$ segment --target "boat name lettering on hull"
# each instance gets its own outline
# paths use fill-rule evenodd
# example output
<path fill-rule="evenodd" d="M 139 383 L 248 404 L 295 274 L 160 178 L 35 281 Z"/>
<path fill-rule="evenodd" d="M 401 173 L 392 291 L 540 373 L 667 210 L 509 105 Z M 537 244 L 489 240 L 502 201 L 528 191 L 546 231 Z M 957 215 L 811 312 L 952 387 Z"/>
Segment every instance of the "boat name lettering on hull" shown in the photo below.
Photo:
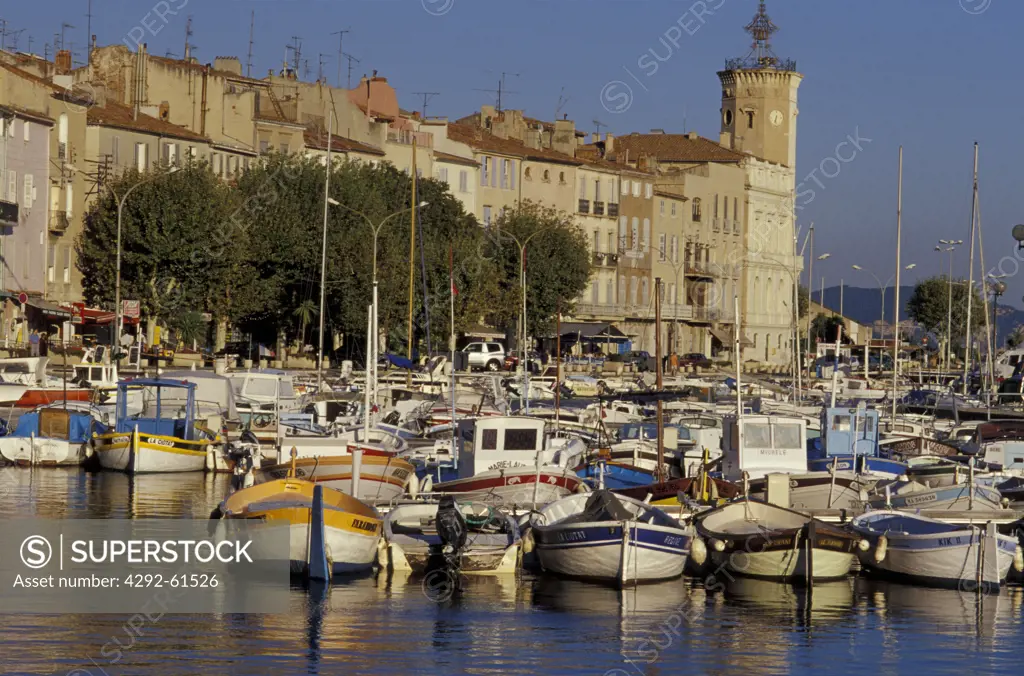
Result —
<path fill-rule="evenodd" d="M 786 455 L 786 451 L 781 449 L 758 449 L 758 455 L 765 456 L 782 456 Z"/>
<path fill-rule="evenodd" d="M 395 478 L 402 480 L 406 479 L 409 475 L 408 470 L 397 468 L 393 470 L 393 474 Z"/>
<path fill-rule="evenodd" d="M 498 461 L 488 467 L 488 471 L 489 470 L 512 468 L 524 467 L 528 466 L 518 462 L 512 461 Z"/>
<path fill-rule="evenodd" d="M 175 447 L 175 442 L 163 439 L 153 438 L 152 437 L 145 439 L 145 442 L 154 445 L 158 445 L 168 447 Z"/>
<path fill-rule="evenodd" d="M 840 548 L 844 548 L 844 543 L 840 540 L 829 538 L 823 538 L 818 540 L 818 546 L 825 547 Z"/>
<path fill-rule="evenodd" d="M 959 545 L 963 543 L 961 537 L 957 536 L 955 537 L 939 538 L 939 542 L 940 546 L 948 546 Z"/>
<path fill-rule="evenodd" d="M 365 521 L 358 519 L 353 519 L 352 524 L 355 529 L 361 530 L 369 532 L 376 532 L 378 526 L 374 523 Z"/>
<path fill-rule="evenodd" d="M 584 531 L 570 531 L 568 532 L 561 532 L 557 534 L 558 540 L 561 542 L 577 542 L 586 540 L 586 535 Z"/>
<path fill-rule="evenodd" d="M 933 502 L 937 500 L 937 496 L 933 493 L 928 495 L 915 497 L 909 497 L 905 500 L 905 504 L 910 505 L 922 504 L 929 502 Z"/>

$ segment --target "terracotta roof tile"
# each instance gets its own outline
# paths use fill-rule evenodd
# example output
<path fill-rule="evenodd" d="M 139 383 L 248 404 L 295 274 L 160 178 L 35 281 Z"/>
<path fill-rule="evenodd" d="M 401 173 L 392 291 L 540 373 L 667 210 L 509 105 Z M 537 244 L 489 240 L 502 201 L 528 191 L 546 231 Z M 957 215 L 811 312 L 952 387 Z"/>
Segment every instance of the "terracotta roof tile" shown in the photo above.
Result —
<path fill-rule="evenodd" d="M 185 128 L 142 113 L 134 117 L 132 108 L 112 101 L 107 101 L 105 106 L 94 105 L 87 110 L 87 124 L 92 125 L 108 126 L 188 140 L 209 143 L 209 139 Z"/>
<path fill-rule="evenodd" d="M 628 153 L 629 161 L 634 161 L 642 155 L 647 155 L 655 158 L 661 162 L 714 162 L 737 163 L 744 159 L 745 155 L 724 148 L 714 141 L 694 135 L 676 134 L 640 134 L 634 133 L 624 136 L 616 137 L 614 143 L 614 152 L 617 157 Z"/>
<path fill-rule="evenodd" d="M 358 153 L 384 156 L 385 152 L 377 147 L 340 136 L 334 135 L 329 138 L 332 152 Z M 303 134 L 306 147 L 318 150 L 328 150 L 328 137 L 326 133 L 308 130 Z"/>
<path fill-rule="evenodd" d="M 448 126 L 448 137 L 452 140 L 464 143 L 479 151 L 487 152 L 532 160 L 579 166 L 582 161 L 568 155 L 551 150 L 530 148 L 520 141 L 512 139 L 503 139 L 478 128 L 456 123 Z"/>

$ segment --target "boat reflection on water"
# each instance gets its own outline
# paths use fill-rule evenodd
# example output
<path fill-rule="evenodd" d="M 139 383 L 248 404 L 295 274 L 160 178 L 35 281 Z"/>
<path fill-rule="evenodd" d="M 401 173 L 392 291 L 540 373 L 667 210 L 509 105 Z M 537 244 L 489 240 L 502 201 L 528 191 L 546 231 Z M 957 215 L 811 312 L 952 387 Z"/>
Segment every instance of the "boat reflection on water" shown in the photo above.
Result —
<path fill-rule="evenodd" d="M 230 491 L 230 475 L 197 472 L 170 474 L 139 474 L 134 476 L 116 472 L 100 472 L 90 475 L 85 518 L 182 518 L 207 519 L 212 508 L 219 504 Z"/>
<path fill-rule="evenodd" d="M 877 615 L 885 627 L 911 622 L 928 624 L 938 634 L 958 637 L 973 636 L 984 639 L 1005 638 L 1019 631 L 1021 611 L 1024 606 L 1024 589 L 1017 586 L 1006 586 L 997 594 L 977 594 L 967 583 L 964 590 L 930 588 L 864 578 L 856 579 L 857 605 Z"/>

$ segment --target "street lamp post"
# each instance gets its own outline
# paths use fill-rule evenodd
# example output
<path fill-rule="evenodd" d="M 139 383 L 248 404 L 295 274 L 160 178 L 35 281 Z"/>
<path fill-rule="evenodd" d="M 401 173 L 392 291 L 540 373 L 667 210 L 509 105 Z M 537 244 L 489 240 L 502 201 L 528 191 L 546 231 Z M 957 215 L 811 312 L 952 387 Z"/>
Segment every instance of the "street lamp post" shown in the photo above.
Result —
<path fill-rule="evenodd" d="M 963 240 L 939 240 L 940 244 L 946 246 L 936 246 L 935 250 L 939 252 L 949 252 L 949 271 L 947 279 L 948 283 L 947 302 L 946 350 L 945 351 L 945 369 L 949 371 L 951 360 L 951 348 L 952 336 L 951 332 L 952 288 L 952 284 L 953 252 L 957 246 L 963 244 Z"/>
<path fill-rule="evenodd" d="M 529 235 L 525 240 L 521 240 L 511 233 L 503 230 L 498 231 L 498 237 L 506 236 L 512 239 L 520 249 L 520 285 L 522 296 L 522 304 L 520 324 L 521 337 L 520 348 L 520 357 L 517 364 L 517 371 L 522 380 L 521 403 L 528 415 L 529 411 L 529 399 L 528 395 L 529 379 L 529 370 L 526 366 L 527 356 L 526 344 L 527 338 L 527 288 L 525 274 L 525 253 L 527 245 L 536 235 L 552 230 L 553 226 L 539 229 Z"/>
<path fill-rule="evenodd" d="M 112 348 L 116 348 L 119 343 L 123 324 L 123 311 L 121 305 L 121 272 L 122 250 L 122 222 L 124 205 L 128 197 L 134 190 L 163 176 L 175 173 L 179 170 L 179 166 L 171 166 L 167 172 L 154 174 L 137 182 L 126 191 L 120 199 L 111 187 L 111 192 L 118 201 L 116 241 L 116 264 L 115 303 L 116 326 L 112 340 Z"/>
<path fill-rule="evenodd" d="M 385 224 L 395 218 L 413 210 L 413 207 L 408 207 L 391 214 L 375 225 L 371 219 L 365 213 L 331 199 L 330 203 L 361 217 L 370 228 L 373 235 L 372 244 L 372 321 L 369 330 L 372 338 L 367 342 L 371 347 L 370 354 L 366 354 L 366 388 L 373 389 L 372 396 L 372 403 L 376 404 L 376 384 L 377 366 L 376 359 L 379 348 L 378 313 L 378 288 L 377 265 L 378 237 L 379 233 Z M 428 206 L 428 202 L 424 201 L 415 206 L 421 208 Z M 368 410 L 365 415 L 371 415 Z"/>

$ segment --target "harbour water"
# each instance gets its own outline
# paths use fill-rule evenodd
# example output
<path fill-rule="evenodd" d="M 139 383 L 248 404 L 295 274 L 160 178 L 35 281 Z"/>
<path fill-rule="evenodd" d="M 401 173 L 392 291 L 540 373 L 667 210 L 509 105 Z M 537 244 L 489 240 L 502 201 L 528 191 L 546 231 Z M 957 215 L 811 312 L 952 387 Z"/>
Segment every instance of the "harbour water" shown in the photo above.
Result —
<path fill-rule="evenodd" d="M 467 579 L 462 593 L 442 603 L 419 579 L 384 575 L 336 582 L 322 600 L 299 586 L 292 589 L 290 612 L 280 615 L 170 615 L 141 623 L 126 615 L 0 615 L 0 673 L 86 676 L 220 674 L 584 674 L 607 675 L 815 673 L 1019 674 L 1024 663 L 1024 588 L 1009 585 L 997 596 L 977 597 L 972 594 L 883 583 L 861 578 L 817 585 L 811 594 L 802 588 L 768 582 L 723 579 L 713 584 L 690 578 L 622 591 L 584 583 L 530 575 Z M 200 473 L 134 477 L 113 473 L 89 474 L 78 469 L 8 469 L 0 486 L 0 512 L 7 518 L 206 518 L 228 491 L 228 477 Z"/>

